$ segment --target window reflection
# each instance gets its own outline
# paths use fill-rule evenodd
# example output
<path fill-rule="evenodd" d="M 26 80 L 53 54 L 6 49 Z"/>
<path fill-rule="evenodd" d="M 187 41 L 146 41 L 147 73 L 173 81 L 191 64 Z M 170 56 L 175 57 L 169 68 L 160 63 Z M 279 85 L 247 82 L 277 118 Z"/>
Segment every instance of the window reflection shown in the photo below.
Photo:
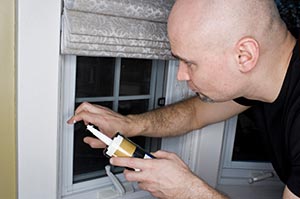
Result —
<path fill-rule="evenodd" d="M 152 60 L 138 59 L 122 59 L 121 66 L 120 88 L 120 95 L 122 96 L 135 95 L 142 95 L 149 94 L 150 90 L 151 73 L 152 65 Z"/>
<path fill-rule="evenodd" d="M 76 85 L 76 97 L 86 97 L 109 96 L 113 96 L 114 77 L 115 63 L 115 58 L 111 58 L 89 57 L 77 57 L 77 62 Z"/>
<path fill-rule="evenodd" d="M 240 114 L 239 114 L 237 122 L 235 138 L 233 152 L 232 157 L 232 161 L 237 161 L 258 162 L 269 162 L 270 160 L 266 144 L 266 137 L 265 133 L 258 129 L 253 121 L 252 116 L 252 110 L 251 108 L 246 111 Z"/>

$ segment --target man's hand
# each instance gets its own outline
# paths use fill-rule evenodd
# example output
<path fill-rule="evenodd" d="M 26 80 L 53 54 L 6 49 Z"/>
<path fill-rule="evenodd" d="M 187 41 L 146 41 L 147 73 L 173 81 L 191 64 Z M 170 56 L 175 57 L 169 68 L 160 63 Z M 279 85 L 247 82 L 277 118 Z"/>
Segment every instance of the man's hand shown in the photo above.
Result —
<path fill-rule="evenodd" d="M 75 115 L 70 118 L 67 122 L 68 124 L 72 124 L 79 121 L 84 121 L 85 125 L 92 124 L 97 126 L 101 132 L 106 133 L 109 137 L 113 137 L 117 132 L 121 132 L 126 135 L 126 132 L 128 132 L 128 124 L 130 123 L 130 119 L 127 117 L 117 113 L 105 107 L 84 102 L 76 109 L 75 114 Z M 86 137 L 85 139 L 84 137 L 84 142 L 88 144 L 93 148 L 104 148 L 105 144 L 103 143 L 98 139 L 90 137 Z"/>
<path fill-rule="evenodd" d="M 140 171 L 125 170 L 124 173 L 125 176 L 128 181 L 135 181 L 139 183 L 139 187 L 144 190 L 149 191 L 153 196 L 164 199 L 171 199 L 204 198 L 223 198 L 223 196 L 215 191 L 200 179 L 192 173 L 188 167 L 178 156 L 173 153 L 162 151 L 158 151 L 153 154 L 157 159 L 122 158 L 111 158 L 110 161 L 113 165 L 139 169 Z"/>

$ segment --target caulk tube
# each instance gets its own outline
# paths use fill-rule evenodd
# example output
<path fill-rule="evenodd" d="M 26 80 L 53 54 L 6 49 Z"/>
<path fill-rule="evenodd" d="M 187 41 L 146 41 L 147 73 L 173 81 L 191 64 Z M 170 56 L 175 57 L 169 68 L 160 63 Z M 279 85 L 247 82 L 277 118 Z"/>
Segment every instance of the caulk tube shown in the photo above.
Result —
<path fill-rule="evenodd" d="M 128 157 L 145 158 L 143 159 L 151 158 L 155 158 L 154 156 L 147 152 L 139 146 L 124 136 L 120 133 L 117 133 L 115 137 L 112 139 L 108 137 L 104 134 L 97 130 L 92 126 L 88 124 L 87 129 L 91 132 L 108 146 L 104 151 L 107 156 L 112 157 Z"/>
<path fill-rule="evenodd" d="M 105 153 L 107 155 L 110 157 L 132 157 L 148 159 L 149 158 L 155 158 L 154 156 L 147 152 L 139 146 L 120 133 L 117 133 L 115 137 L 113 139 L 111 144 L 106 148 Z"/>

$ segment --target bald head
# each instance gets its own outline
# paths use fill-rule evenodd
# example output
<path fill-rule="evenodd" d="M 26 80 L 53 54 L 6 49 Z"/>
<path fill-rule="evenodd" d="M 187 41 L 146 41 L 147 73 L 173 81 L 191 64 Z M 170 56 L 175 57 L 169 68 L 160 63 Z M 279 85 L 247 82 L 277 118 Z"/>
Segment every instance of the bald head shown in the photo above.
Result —
<path fill-rule="evenodd" d="M 278 30 L 281 30 L 285 27 L 280 18 L 274 0 L 251 0 L 247 1 L 243 0 L 231 0 L 227 1 L 221 0 L 177 0 L 170 14 L 168 26 L 168 29 L 170 40 L 176 39 L 181 41 L 181 38 L 189 36 L 195 38 L 189 43 L 194 45 L 197 40 L 202 43 L 207 41 L 207 46 L 211 47 L 215 45 L 219 47 L 224 46 L 231 45 L 242 37 L 249 36 L 255 39 L 262 45 L 269 45 L 270 41 L 274 42 L 274 38 L 278 38 Z"/>
<path fill-rule="evenodd" d="M 284 74 L 288 65 L 288 60 L 294 41 L 280 17 L 276 6 L 274 0 L 176 0 L 169 17 L 168 24 L 168 33 L 172 52 L 179 60 L 179 68 L 177 76 L 178 80 L 185 80 L 194 91 L 207 96 L 216 101 L 222 101 L 242 96 L 245 96 L 251 99 L 256 99 L 270 101 L 274 99 L 280 87 L 280 80 L 283 80 Z M 269 91 L 273 93 L 266 93 L 262 84 L 277 85 L 276 89 Z M 270 77 L 268 82 L 266 77 Z M 215 81 L 217 76 L 218 81 Z"/>

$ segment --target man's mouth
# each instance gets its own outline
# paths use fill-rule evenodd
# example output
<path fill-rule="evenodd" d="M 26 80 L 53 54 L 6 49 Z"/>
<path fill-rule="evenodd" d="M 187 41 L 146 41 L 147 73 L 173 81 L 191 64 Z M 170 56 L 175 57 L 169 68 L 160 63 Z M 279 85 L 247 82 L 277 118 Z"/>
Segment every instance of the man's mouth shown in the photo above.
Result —
<path fill-rule="evenodd" d="M 214 100 L 202 93 L 198 91 L 197 90 L 193 83 L 192 82 L 188 82 L 188 85 L 190 89 L 198 95 L 201 101 L 208 103 L 214 103 Z"/>
<path fill-rule="evenodd" d="M 199 96 L 200 100 L 206 103 L 214 103 L 214 100 L 207 96 L 199 92 L 197 92 L 195 93 Z"/>

